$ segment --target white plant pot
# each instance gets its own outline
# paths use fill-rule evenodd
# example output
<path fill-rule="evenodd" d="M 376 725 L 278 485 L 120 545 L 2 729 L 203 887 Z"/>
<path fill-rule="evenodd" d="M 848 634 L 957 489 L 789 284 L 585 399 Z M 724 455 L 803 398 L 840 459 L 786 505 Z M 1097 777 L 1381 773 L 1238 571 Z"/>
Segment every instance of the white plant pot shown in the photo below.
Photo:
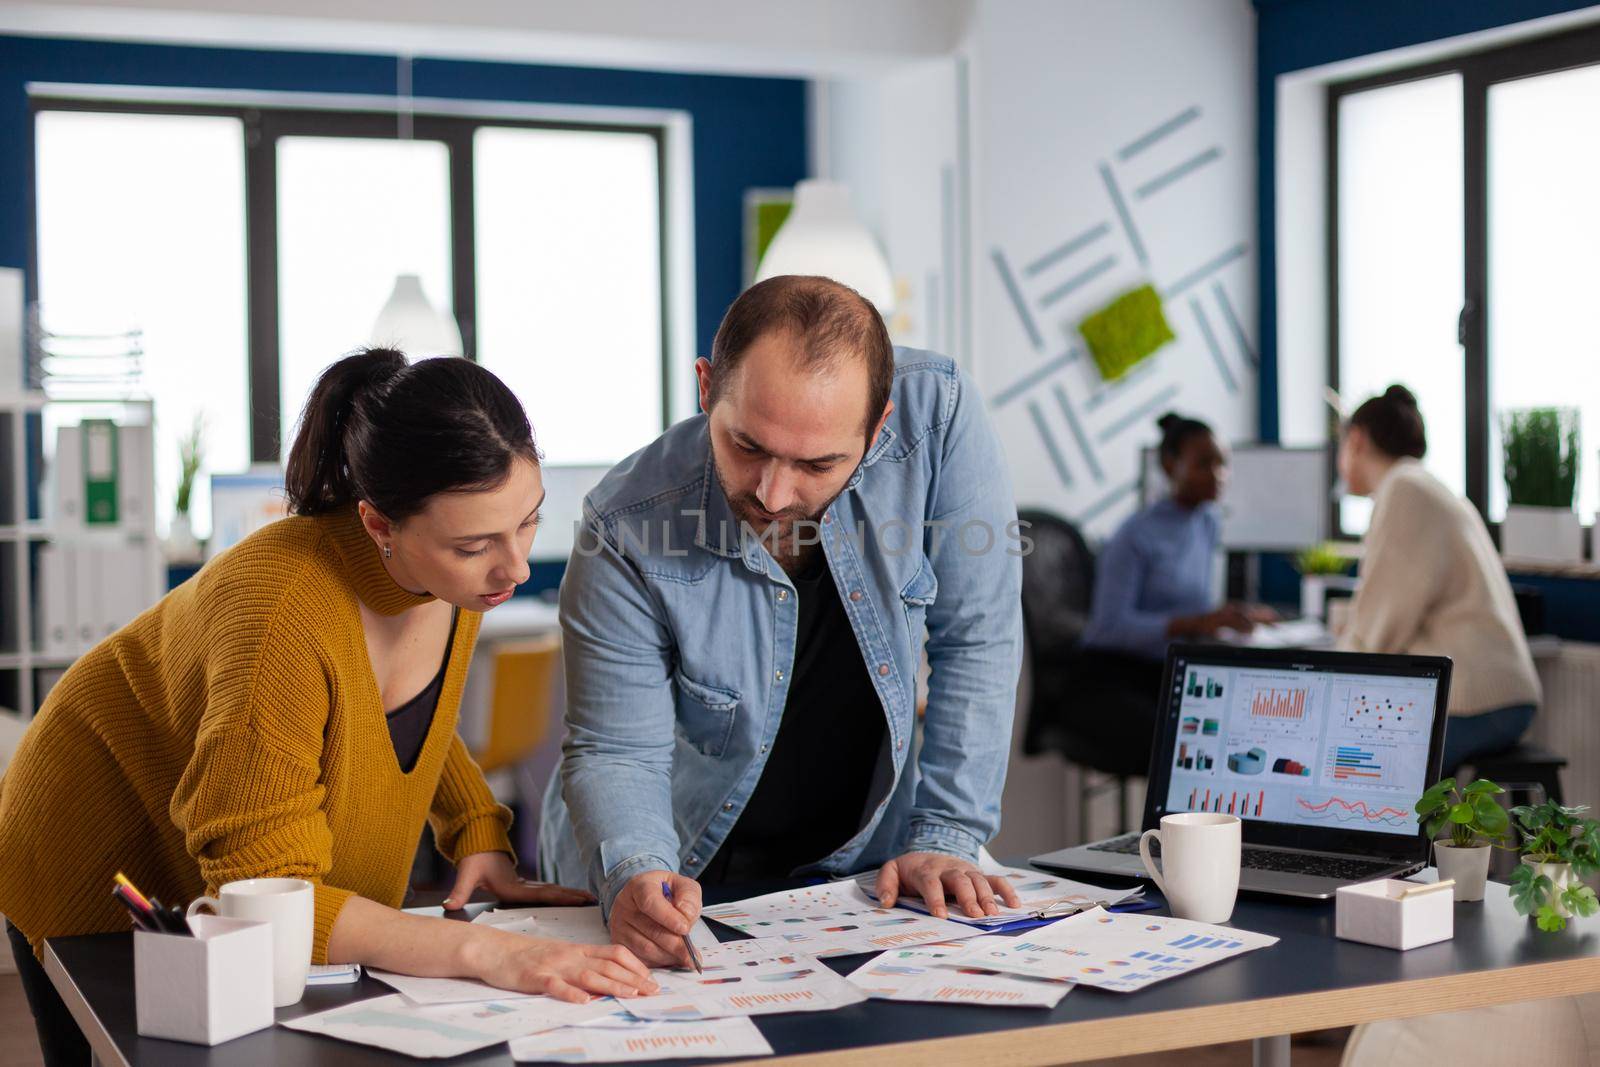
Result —
<path fill-rule="evenodd" d="M 1535 869 L 1535 873 L 1549 878 L 1554 886 L 1544 902 L 1551 906 L 1557 914 L 1564 918 L 1571 918 L 1571 912 L 1561 901 L 1560 897 L 1563 891 L 1579 880 L 1574 874 L 1570 865 L 1565 863 L 1536 863 L 1529 857 L 1522 857 L 1522 863 Z"/>
<path fill-rule="evenodd" d="M 201 558 L 201 548 L 193 533 L 190 517 L 183 514 L 174 514 L 164 548 L 169 562 L 180 563 L 198 562 Z"/>
<path fill-rule="evenodd" d="M 1323 620 L 1326 600 L 1327 584 L 1326 575 L 1302 575 L 1300 590 L 1300 613 L 1303 618 Z"/>
<path fill-rule="evenodd" d="M 1540 507 L 1509 505 L 1501 528 L 1501 551 L 1506 558 L 1556 563 L 1579 562 L 1582 558 L 1582 524 L 1576 512 L 1572 508 Z"/>
<path fill-rule="evenodd" d="M 1492 847 L 1486 845 L 1467 847 L 1458 847 L 1446 842 L 1434 842 L 1435 863 L 1438 869 L 1440 880 L 1455 879 L 1454 897 L 1457 902 L 1483 901 Z"/>

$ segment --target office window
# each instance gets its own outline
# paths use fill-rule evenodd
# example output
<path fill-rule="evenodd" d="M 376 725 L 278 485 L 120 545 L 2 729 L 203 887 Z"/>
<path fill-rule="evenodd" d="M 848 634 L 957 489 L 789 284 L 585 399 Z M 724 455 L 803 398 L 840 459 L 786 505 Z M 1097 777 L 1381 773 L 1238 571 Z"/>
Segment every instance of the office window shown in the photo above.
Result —
<path fill-rule="evenodd" d="M 347 352 L 373 342 L 372 327 L 399 272 L 419 275 L 428 299 L 459 322 L 464 352 L 502 376 L 524 401 L 549 465 L 608 466 L 651 440 L 666 426 L 665 137 L 662 127 L 415 114 L 402 121 L 387 113 L 36 99 L 37 265 L 42 302 L 51 325 L 79 331 L 133 322 L 145 330 L 145 377 L 159 420 L 158 466 L 163 524 L 170 515 L 178 464 L 177 438 L 202 411 L 208 424 L 206 472 L 230 473 L 281 461 L 310 388 L 320 371 Z M 209 532 L 209 504 L 203 482 L 192 509 L 200 535 Z"/>
<path fill-rule="evenodd" d="M 1462 352 L 1457 341 L 1457 318 L 1463 301 L 1462 100 L 1460 75 L 1452 74 L 1346 95 L 1339 100 L 1338 341 L 1337 388 L 1348 409 L 1398 380 L 1416 393 L 1429 430 L 1428 468 L 1458 493 L 1465 489 Z M 1371 501 L 1348 496 L 1340 500 L 1341 525 L 1350 534 L 1365 531 Z"/>
<path fill-rule="evenodd" d="M 285 136 L 277 140 L 277 211 L 280 415 L 282 451 L 287 454 L 298 415 L 319 373 L 352 349 L 369 343 L 374 320 L 390 294 L 397 273 L 417 274 L 433 307 L 447 311 L 452 309 L 449 163 L 447 146 L 437 141 L 305 136 Z"/>
<path fill-rule="evenodd" d="M 474 134 L 478 359 L 506 381 L 525 404 L 547 463 L 554 465 L 610 465 L 646 444 L 658 431 L 663 415 L 660 183 L 656 139 L 646 134 L 483 127 Z"/>
<path fill-rule="evenodd" d="M 1506 504 L 1499 415 L 1506 410 L 1539 406 L 1578 406 L 1582 444 L 1578 478 L 1579 514 L 1588 519 L 1600 504 L 1600 349 L 1595 339 L 1596 255 L 1600 240 L 1600 140 L 1585 134 L 1600 113 L 1600 66 L 1591 66 L 1491 85 L 1488 94 L 1488 358 L 1490 377 L 1489 515 L 1494 521 L 1503 518 Z"/>
<path fill-rule="evenodd" d="M 42 321 L 52 332 L 72 334 L 113 333 L 137 327 L 143 333 L 143 385 L 154 402 L 158 528 L 165 531 L 174 512 L 179 461 L 178 440 L 190 430 L 198 414 L 205 419 L 205 472 L 240 470 L 249 462 L 243 125 L 238 118 L 185 115 L 141 115 L 49 110 L 37 115 L 35 148 L 37 193 L 37 281 Z M 205 479 L 201 478 L 190 507 L 197 534 L 209 534 L 210 510 Z"/>
<path fill-rule="evenodd" d="M 1494 522 L 1505 514 L 1499 422 L 1506 411 L 1537 406 L 1577 406 L 1583 438 L 1577 506 L 1586 521 L 1600 504 L 1600 370 L 1592 341 L 1593 249 L 1600 245 L 1600 148 L 1585 134 L 1600 106 L 1600 27 L 1590 27 L 1329 87 L 1331 275 L 1330 381 L 1349 405 L 1397 380 L 1417 392 L 1428 425 L 1430 469 Z M 1339 509 L 1338 533 L 1359 534 L 1369 508 L 1348 500 Z"/>

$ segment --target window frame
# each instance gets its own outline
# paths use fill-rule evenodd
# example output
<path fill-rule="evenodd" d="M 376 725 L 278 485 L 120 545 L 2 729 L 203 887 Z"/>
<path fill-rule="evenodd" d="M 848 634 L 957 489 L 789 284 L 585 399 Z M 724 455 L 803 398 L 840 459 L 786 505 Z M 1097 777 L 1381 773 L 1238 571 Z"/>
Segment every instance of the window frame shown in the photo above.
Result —
<path fill-rule="evenodd" d="M 282 462 L 277 217 L 277 143 L 286 136 L 425 140 L 443 142 L 449 155 L 449 174 L 452 308 L 461 332 L 464 357 L 476 361 L 476 219 L 474 197 L 474 134 L 486 127 L 649 135 L 655 147 L 659 305 L 660 432 L 671 424 L 674 306 L 669 281 L 672 224 L 668 217 L 670 160 L 667 125 L 648 122 L 541 118 L 367 109 L 155 101 L 45 94 L 29 97 L 30 132 L 40 112 L 53 111 L 229 117 L 243 122 L 245 153 L 246 299 L 250 462 L 256 464 Z M 29 277 L 38 278 L 38 216 L 30 212 Z M 29 198 L 35 197 L 30 171 Z"/>
<path fill-rule="evenodd" d="M 1487 324 L 1492 310 L 1487 304 L 1488 224 L 1488 92 L 1494 84 L 1600 64 L 1600 23 L 1327 84 L 1325 102 L 1325 217 L 1327 336 L 1327 382 L 1335 394 L 1339 391 L 1340 353 L 1339 312 L 1339 104 L 1346 95 L 1451 73 L 1461 75 L 1463 98 L 1463 233 L 1464 303 L 1458 318 L 1458 343 L 1462 346 L 1466 444 L 1465 495 L 1488 523 L 1491 421 L 1492 417 Z M 1342 526 L 1338 503 L 1330 508 L 1330 537 L 1354 539 Z M 1335 450 L 1330 449 L 1329 493 L 1337 483 Z"/>

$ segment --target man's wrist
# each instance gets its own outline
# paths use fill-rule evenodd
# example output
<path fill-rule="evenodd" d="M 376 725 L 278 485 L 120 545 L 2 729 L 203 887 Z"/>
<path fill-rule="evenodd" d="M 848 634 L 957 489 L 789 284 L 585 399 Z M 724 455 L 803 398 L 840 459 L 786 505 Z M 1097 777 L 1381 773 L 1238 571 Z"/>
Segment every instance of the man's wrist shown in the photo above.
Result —
<path fill-rule="evenodd" d="M 603 917 L 608 921 L 616 897 L 631 880 L 642 873 L 655 870 L 676 871 L 677 863 L 657 856 L 639 855 L 624 860 L 606 874 L 600 897 Z"/>
<path fill-rule="evenodd" d="M 963 828 L 946 823 L 921 820 L 912 823 L 905 851 L 938 853 L 953 856 L 974 864 L 978 863 L 978 855 L 983 842 L 975 835 Z"/>

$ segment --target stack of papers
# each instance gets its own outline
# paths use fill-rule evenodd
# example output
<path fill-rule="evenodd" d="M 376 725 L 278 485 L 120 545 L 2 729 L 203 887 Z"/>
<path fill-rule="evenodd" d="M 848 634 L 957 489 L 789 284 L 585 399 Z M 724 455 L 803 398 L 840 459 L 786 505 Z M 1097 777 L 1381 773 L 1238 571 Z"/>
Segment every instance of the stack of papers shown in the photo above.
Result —
<path fill-rule="evenodd" d="M 883 953 L 851 974 L 848 980 L 873 998 L 906 1001 L 1053 1008 L 1074 986 L 1070 980 L 1016 976 L 954 963 L 953 959 L 969 946 L 990 942 L 1002 942 L 1008 939 L 991 935 L 967 941 L 943 943 Z"/>
<path fill-rule="evenodd" d="M 652 973 L 662 987 L 661 995 L 623 1000 L 618 1004 L 636 1018 L 658 1021 L 698 1020 L 727 1017 L 831 1010 L 866 1000 L 864 993 L 812 956 L 791 953 L 767 959 L 723 959 L 705 962 L 703 972 L 657 971 Z"/>
<path fill-rule="evenodd" d="M 951 921 L 982 928 L 994 928 L 1021 921 L 1064 917 L 1095 906 L 1109 907 L 1141 900 L 1145 894 L 1142 886 L 1126 889 L 1108 889 L 1030 870 L 996 867 L 992 869 L 985 868 L 984 874 L 1008 876 L 1019 899 L 1019 907 L 1013 908 L 1000 904 L 997 896 L 998 914 L 974 918 L 964 915 L 952 902 L 948 907 Z M 856 876 L 853 880 L 869 898 L 876 899 L 877 869 Z M 896 906 L 927 913 L 927 904 L 915 894 L 900 897 Z"/>
<path fill-rule="evenodd" d="M 705 907 L 701 915 L 757 938 L 779 938 L 790 950 L 821 958 L 886 950 L 974 936 L 975 930 L 960 924 L 902 910 L 879 908 L 854 881 L 843 881 L 774 893 L 738 902 Z"/>
<path fill-rule="evenodd" d="M 489 910 L 478 915 L 472 922 L 531 936 L 572 943 L 607 945 L 612 941 L 598 906 L 577 907 L 542 907 Z M 703 951 L 717 944 L 716 936 L 701 919 L 692 927 L 689 937 L 697 950 Z"/>
<path fill-rule="evenodd" d="M 727 1018 L 697 1022 L 659 1023 L 632 1021 L 617 1025 L 617 1015 L 594 1024 L 563 1029 L 513 1040 L 509 1049 L 517 1062 L 589 1063 L 711 1057 L 745 1057 L 771 1055 L 773 1050 L 756 1026 L 746 1018 Z"/>
<path fill-rule="evenodd" d="M 987 937 L 966 943 L 948 962 L 1029 977 L 1069 979 L 1081 984 L 1122 992 L 1133 991 L 1243 953 L 1275 944 L 1278 938 L 1214 925 L 1149 915 L 1109 913 L 1099 907 L 1014 937 Z"/>
<path fill-rule="evenodd" d="M 614 1001 L 598 1000 L 582 1006 L 541 997 L 510 1000 L 481 1000 L 467 1003 L 419 1005 L 396 993 L 281 1023 L 285 1027 L 426 1058 L 453 1057 L 520 1037 L 617 1011 Z"/>

